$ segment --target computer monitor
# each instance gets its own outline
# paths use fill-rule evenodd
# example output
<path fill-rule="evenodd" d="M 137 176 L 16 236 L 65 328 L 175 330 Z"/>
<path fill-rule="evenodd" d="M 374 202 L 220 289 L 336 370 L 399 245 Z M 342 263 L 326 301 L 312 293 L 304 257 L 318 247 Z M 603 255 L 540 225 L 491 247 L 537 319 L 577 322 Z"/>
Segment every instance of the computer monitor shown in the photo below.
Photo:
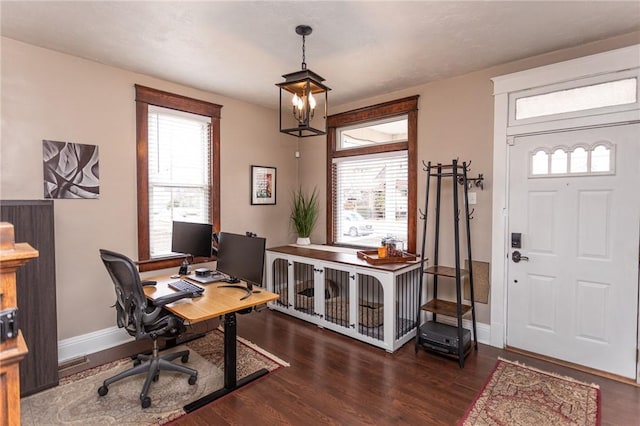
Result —
<path fill-rule="evenodd" d="M 263 276 L 266 239 L 258 237 L 237 234 L 225 232 L 218 233 L 218 250 L 216 270 L 230 276 L 228 282 L 233 283 L 242 280 L 247 282 L 247 288 L 249 292 L 245 298 L 249 296 L 254 284 L 261 286 Z"/>
<path fill-rule="evenodd" d="M 172 243 L 171 248 L 172 252 L 181 253 L 196 257 L 211 257 L 213 228 L 212 224 L 174 221 L 172 229 Z"/>

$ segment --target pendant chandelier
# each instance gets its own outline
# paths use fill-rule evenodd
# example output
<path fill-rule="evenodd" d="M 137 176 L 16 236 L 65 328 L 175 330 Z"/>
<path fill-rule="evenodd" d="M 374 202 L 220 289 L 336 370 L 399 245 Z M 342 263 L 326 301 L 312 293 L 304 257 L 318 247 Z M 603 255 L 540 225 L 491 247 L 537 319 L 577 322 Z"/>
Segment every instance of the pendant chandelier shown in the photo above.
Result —
<path fill-rule="evenodd" d="M 329 88 L 323 84 L 324 78 L 308 69 L 305 60 L 305 37 L 311 34 L 312 28 L 306 25 L 298 25 L 295 30 L 298 35 L 302 36 L 302 59 L 301 70 L 283 75 L 285 82 L 276 84 L 280 89 L 280 132 L 299 137 L 306 137 L 326 134 L 326 122 Z M 314 124 L 315 128 L 311 124 L 315 118 Z"/>

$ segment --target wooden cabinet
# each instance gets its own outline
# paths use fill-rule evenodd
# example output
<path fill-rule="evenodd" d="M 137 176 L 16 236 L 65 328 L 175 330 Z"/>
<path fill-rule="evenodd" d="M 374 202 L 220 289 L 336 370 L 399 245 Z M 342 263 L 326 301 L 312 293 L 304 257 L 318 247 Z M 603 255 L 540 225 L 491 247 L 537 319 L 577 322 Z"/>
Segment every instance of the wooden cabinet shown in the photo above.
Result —
<path fill-rule="evenodd" d="M 20 382 L 19 377 L 20 371 L 19 364 L 29 352 L 21 332 L 18 332 L 17 336 L 0 341 L 0 425 L 20 425 Z M 0 312 L 14 311 L 16 307 L 16 271 L 32 259 L 38 257 L 38 252 L 26 243 L 14 244 L 13 228 L 8 223 L 1 223 L 0 229 L 2 244 L 2 250 L 0 250 Z M 18 325 L 20 317 L 18 314 Z"/>
<path fill-rule="evenodd" d="M 266 253 L 268 290 L 280 294 L 280 299 L 271 303 L 270 308 L 316 324 L 320 326 L 393 352 L 415 336 L 419 279 L 419 264 L 415 262 L 378 265 L 371 265 L 356 256 L 356 251 L 344 252 L 337 248 L 318 246 L 303 247 L 297 246 L 282 246 L 268 249 Z"/>
<path fill-rule="evenodd" d="M 0 205 L 0 220 L 13 224 L 15 231 L 15 241 L 26 242 L 38 250 L 40 256 L 19 269 L 16 276 L 17 304 L 19 310 L 20 328 L 30 351 L 21 363 L 20 376 L 21 395 L 26 396 L 57 385 L 59 380 L 58 371 L 58 350 L 57 327 L 55 251 L 54 230 L 54 209 L 52 200 L 1 200 Z"/>

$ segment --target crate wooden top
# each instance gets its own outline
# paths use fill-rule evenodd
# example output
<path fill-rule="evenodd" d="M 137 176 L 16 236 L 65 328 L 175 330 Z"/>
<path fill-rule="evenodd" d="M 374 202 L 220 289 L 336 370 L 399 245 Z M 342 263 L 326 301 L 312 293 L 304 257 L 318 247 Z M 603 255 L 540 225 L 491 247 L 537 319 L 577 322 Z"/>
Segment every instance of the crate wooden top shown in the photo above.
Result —
<path fill-rule="evenodd" d="M 365 260 L 357 257 L 356 250 L 351 253 L 337 251 L 330 246 L 312 245 L 313 246 L 285 245 L 286 246 L 272 247 L 267 249 L 267 251 L 292 255 L 324 261 L 328 261 L 350 265 L 385 271 L 394 272 L 402 270 L 413 266 L 420 261 L 415 261 L 403 263 L 395 263 L 374 265 L 369 263 Z"/>

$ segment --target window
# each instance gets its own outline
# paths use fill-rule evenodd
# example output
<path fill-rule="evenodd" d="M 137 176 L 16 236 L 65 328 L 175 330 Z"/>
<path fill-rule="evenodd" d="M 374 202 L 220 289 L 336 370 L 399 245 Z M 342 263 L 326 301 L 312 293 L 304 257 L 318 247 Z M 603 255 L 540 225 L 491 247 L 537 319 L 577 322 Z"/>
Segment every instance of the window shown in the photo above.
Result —
<path fill-rule="evenodd" d="M 201 222 L 212 223 L 215 229 L 219 230 L 219 165 L 220 131 L 219 127 L 221 106 L 206 102 L 136 85 L 137 124 L 138 250 L 141 271 L 164 268 L 178 265 L 182 259 L 173 255 L 170 250 L 172 221 Z"/>
<path fill-rule="evenodd" d="M 366 248 L 378 246 L 383 238 L 390 236 L 403 243 L 406 250 L 415 252 L 417 175 L 416 147 L 417 143 L 417 96 L 342 113 L 328 117 L 328 154 L 327 241 L 331 244 Z"/>
<path fill-rule="evenodd" d="M 533 150 L 530 154 L 530 177 L 576 176 L 608 175 L 615 173 L 614 154 L 614 145 L 608 142 L 602 141 L 589 146 L 581 144 L 570 148 L 563 146 L 555 148 L 549 152 L 544 148 L 540 148 Z"/>
<path fill-rule="evenodd" d="M 516 103 L 516 120 L 564 113 L 619 105 L 632 104 L 636 102 L 637 84 L 637 78 L 630 78 L 621 80 L 562 90 L 532 96 L 517 98 Z"/>

